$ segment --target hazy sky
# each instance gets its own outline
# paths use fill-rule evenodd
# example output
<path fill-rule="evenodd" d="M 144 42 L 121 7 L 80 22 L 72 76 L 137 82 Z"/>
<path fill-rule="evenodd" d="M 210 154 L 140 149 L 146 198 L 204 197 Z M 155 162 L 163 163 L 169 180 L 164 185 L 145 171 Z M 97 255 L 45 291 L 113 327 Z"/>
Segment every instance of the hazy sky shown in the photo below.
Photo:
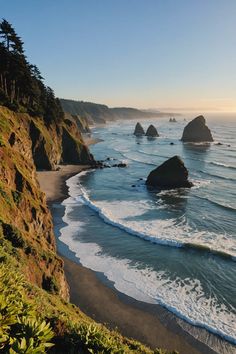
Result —
<path fill-rule="evenodd" d="M 48 84 L 54 89 L 57 96 L 62 97 L 105 103 L 111 106 L 134 106 L 142 108 L 156 107 L 169 109 L 188 108 L 219 110 L 236 110 L 236 0 L 9 0 L 0 0 L 0 15 L 12 23 L 24 41 L 26 53 L 30 61 L 39 67 Z"/>

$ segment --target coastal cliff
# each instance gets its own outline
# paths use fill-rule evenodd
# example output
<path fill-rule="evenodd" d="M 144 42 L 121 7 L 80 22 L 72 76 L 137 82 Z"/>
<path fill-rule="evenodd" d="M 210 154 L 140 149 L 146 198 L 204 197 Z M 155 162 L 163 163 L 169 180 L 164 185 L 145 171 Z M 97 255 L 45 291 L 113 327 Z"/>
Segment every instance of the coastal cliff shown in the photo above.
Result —
<path fill-rule="evenodd" d="M 4 107 L 0 107 L 0 174 L 1 178 L 0 191 L 0 228 L 1 245 L 4 249 L 10 247 L 19 262 L 19 267 L 27 280 L 53 293 L 57 293 L 63 298 L 68 300 L 69 296 L 68 289 L 63 270 L 63 263 L 56 253 L 52 220 L 46 202 L 45 194 L 40 191 L 38 182 L 36 178 L 36 171 L 34 160 L 42 159 L 46 167 L 51 167 L 57 155 L 54 148 L 51 155 L 47 155 L 45 150 L 43 156 L 40 150 L 38 157 L 36 148 L 32 150 L 33 142 L 36 146 L 36 139 L 32 141 L 32 126 L 37 126 L 28 114 L 23 114 L 15 113 Z M 37 143 L 41 140 L 39 135 Z"/>
<path fill-rule="evenodd" d="M 108 121 L 120 120 L 139 119 L 146 119 L 162 117 L 168 117 L 171 113 L 150 111 L 127 107 L 119 107 L 111 108 L 105 105 L 89 102 L 79 101 L 67 99 L 60 99 L 61 106 L 66 114 L 70 114 L 74 116 L 79 120 L 81 119 L 91 125 L 96 124 L 104 124 Z"/>
<path fill-rule="evenodd" d="M 36 174 L 36 170 L 57 170 L 59 164 L 92 165 L 97 164 L 85 144 L 81 133 L 88 129 L 87 120 L 79 117 L 64 115 L 59 101 L 50 87 L 45 86 L 43 79 L 37 67 L 29 63 L 24 53 L 23 42 L 10 23 L 3 19 L 0 23 L 1 38 L 0 45 L 0 188 L 0 352 L 16 354 L 57 353 L 153 353 L 153 351 L 140 343 L 124 337 L 116 331 L 112 331 L 94 321 L 81 312 L 79 308 L 69 302 L 69 289 L 64 272 L 64 263 L 57 253 L 51 213 L 48 208 L 45 195 L 40 189 Z M 157 349 L 156 354 L 167 353 Z"/>
<path fill-rule="evenodd" d="M 25 349 L 33 347 L 32 353 L 36 352 L 36 348 L 40 348 L 40 352 L 63 353 L 68 349 L 70 353 L 87 352 L 101 352 L 112 353 L 121 351 L 125 353 L 153 353 L 152 350 L 133 340 L 128 339 L 116 332 L 110 331 L 102 325 L 95 322 L 84 314 L 76 307 L 69 303 L 69 289 L 65 278 L 62 259 L 57 255 L 51 215 L 47 206 L 45 194 L 41 191 L 36 176 L 36 165 L 43 162 L 43 167 L 53 169 L 59 161 L 69 162 L 72 156 L 76 156 L 76 162 L 94 161 L 88 150 L 81 139 L 81 134 L 77 128 L 75 132 L 74 122 L 64 122 L 59 126 L 55 125 L 47 127 L 40 118 L 33 118 L 25 113 L 16 113 L 0 105 L 0 174 L 1 178 L 0 187 L 0 272 L 1 308 L 0 349 L 7 353 L 12 347 L 16 348 L 25 345 Z M 41 328 L 42 332 L 40 339 L 34 334 L 35 342 L 31 342 L 32 338 L 29 334 L 25 334 L 26 328 L 34 330 Z M 4 326 L 9 320 L 10 314 L 12 323 Z M 10 346 L 10 337 L 15 341 Z M 156 353 L 167 353 L 159 349 Z"/>

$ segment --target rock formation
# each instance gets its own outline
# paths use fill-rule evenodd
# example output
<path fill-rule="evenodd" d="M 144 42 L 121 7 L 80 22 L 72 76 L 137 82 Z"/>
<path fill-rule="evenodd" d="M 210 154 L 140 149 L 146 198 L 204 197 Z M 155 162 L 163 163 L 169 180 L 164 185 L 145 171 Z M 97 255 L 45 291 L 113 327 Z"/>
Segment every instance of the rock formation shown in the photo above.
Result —
<path fill-rule="evenodd" d="M 212 135 L 210 129 L 206 126 L 205 121 L 206 123 L 205 118 L 201 115 L 200 115 L 187 124 L 185 128 L 184 129 L 181 141 L 186 142 L 212 142 L 213 140 Z"/>
<path fill-rule="evenodd" d="M 84 142 L 75 120 L 67 118 L 60 122 L 51 124 L 50 126 L 46 127 L 42 119 L 35 117 L 33 119 L 29 117 L 29 133 L 32 143 L 32 152 L 35 165 L 38 170 L 55 170 L 57 165 L 60 163 L 69 164 L 94 164 L 95 162 L 87 147 Z"/>
<path fill-rule="evenodd" d="M 27 114 L 15 113 L 6 108 L 0 106 L 0 135 L 1 139 L 0 154 L 0 174 L 1 178 L 0 195 L 0 252 L 2 252 L 2 247 L 8 250 L 10 246 L 15 248 L 14 254 L 16 258 L 15 262 L 19 262 L 18 267 L 27 280 L 36 285 L 45 289 L 45 279 L 47 279 L 47 290 L 50 286 L 50 291 L 57 293 L 63 298 L 67 300 L 69 299 L 68 289 L 63 269 L 63 262 L 56 253 L 56 248 L 51 215 L 46 204 L 45 194 L 40 191 L 38 182 L 36 176 L 36 170 L 33 155 L 34 153 L 36 161 L 38 160 L 37 154 L 43 158 L 47 155 L 43 149 L 44 143 L 37 126 L 32 124 L 32 118 Z M 50 162 L 47 158 L 44 163 L 48 162 L 48 168 L 51 168 Z M 33 141 L 35 149 L 31 150 Z"/>
<path fill-rule="evenodd" d="M 177 122 L 175 118 L 170 118 L 169 121 L 170 122 L 174 123 Z"/>
<path fill-rule="evenodd" d="M 147 185 L 155 187 L 159 189 L 168 189 L 185 187 L 188 188 L 192 187 L 193 184 L 188 180 L 188 171 L 183 162 L 179 156 L 174 156 L 166 161 L 161 165 L 152 171 L 150 173 L 146 181 Z"/>
<path fill-rule="evenodd" d="M 143 128 L 141 124 L 138 122 L 135 127 L 134 134 L 134 135 L 139 136 L 144 135 L 145 133 Z"/>
<path fill-rule="evenodd" d="M 151 137 L 158 137 L 159 135 L 156 128 L 152 125 L 150 125 L 147 130 L 146 132 L 146 136 Z"/>

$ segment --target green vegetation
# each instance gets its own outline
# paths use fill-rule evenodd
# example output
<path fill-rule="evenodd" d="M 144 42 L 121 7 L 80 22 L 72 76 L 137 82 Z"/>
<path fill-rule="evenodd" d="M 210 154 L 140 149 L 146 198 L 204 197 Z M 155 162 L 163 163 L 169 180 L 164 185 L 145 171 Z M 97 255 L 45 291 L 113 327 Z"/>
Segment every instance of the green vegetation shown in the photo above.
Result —
<path fill-rule="evenodd" d="M 2 263 L 3 258 L 0 258 L 0 299 L 0 351 L 5 353 L 16 354 L 39 354 L 47 352 L 60 354 L 69 353 L 120 353 L 167 354 L 167 352 L 160 349 L 153 351 L 136 341 L 127 339 L 123 337 L 115 331 L 110 331 L 102 325 L 97 324 L 86 316 L 76 307 L 62 300 L 57 296 L 53 296 L 25 281 L 24 277 L 18 273 L 10 263 L 10 258 L 8 255 Z"/>
<path fill-rule="evenodd" d="M 21 354 L 41 353 L 45 353 L 45 350 L 53 345 L 50 341 L 53 337 L 53 332 L 50 327 L 45 321 L 38 317 L 35 305 L 32 300 L 30 301 L 25 290 L 26 285 L 23 277 L 9 269 L 9 265 L 0 264 L 0 350 L 3 352 L 12 354 L 17 353 Z"/>
<path fill-rule="evenodd" d="M 64 115 L 61 108 L 60 101 L 56 98 L 52 89 L 44 85 L 42 76 L 37 66 L 30 64 L 24 54 L 23 43 L 21 39 L 16 33 L 14 29 L 10 23 L 3 19 L 0 23 L 0 98 L 0 104 L 6 106 L 15 111 L 20 112 L 26 112 L 33 116 L 42 116 L 47 124 L 62 119 Z"/>
<path fill-rule="evenodd" d="M 78 115 L 82 117 L 87 120 L 90 124 L 95 122 L 98 123 L 105 123 L 106 119 L 108 120 L 113 118 L 110 109 L 105 105 L 97 104 L 89 102 L 78 101 L 65 99 L 60 99 L 61 104 L 64 111 L 69 113 L 73 115 Z"/>
<path fill-rule="evenodd" d="M 47 208 L 45 199 L 39 188 L 35 175 L 35 167 L 31 155 L 31 145 L 26 122 L 31 119 L 28 115 L 15 113 L 6 108 L 0 107 L 0 135 L 4 144 L 0 149 L 1 158 L 0 163 L 0 279 L 0 352 L 14 354 L 28 353 L 32 354 L 48 352 L 53 354 L 78 353 L 140 353 L 147 354 L 156 353 L 163 354 L 167 352 L 159 350 L 154 351 L 136 341 L 124 337 L 116 331 L 110 331 L 105 326 L 96 323 L 85 315 L 75 306 L 67 302 L 67 289 L 64 277 L 62 261 L 56 254 L 52 229 L 51 217 Z M 41 131 L 46 130 L 42 120 L 34 118 Z M 11 133 L 15 133 L 17 144 L 12 144 Z M 74 125 L 70 128 L 66 122 L 61 125 L 66 129 L 73 129 Z"/>
<path fill-rule="evenodd" d="M 90 124 L 97 123 L 104 123 L 108 121 L 119 119 L 136 119 L 153 118 L 165 116 L 169 116 L 169 113 L 153 112 L 147 111 L 143 111 L 138 109 L 125 107 L 111 108 L 105 105 L 88 102 L 71 100 L 69 99 L 60 99 L 61 104 L 64 112 L 69 113 L 73 115 L 79 115 L 81 119 L 86 119 Z"/>
<path fill-rule="evenodd" d="M 48 159 L 51 165 L 58 163 L 62 156 L 65 163 L 72 160 L 71 153 L 75 162 L 93 161 L 73 120 L 61 121 L 63 115 L 59 101 L 55 99 L 53 91 L 43 84 L 43 79 L 38 69 L 27 62 L 23 48 L 23 43 L 7 20 L 1 20 L 0 29 L 0 104 L 7 107 L 0 107 L 0 272 L 0 352 L 8 354 L 41 354 L 45 353 L 60 354 L 94 353 L 167 354 L 167 352 L 159 349 L 154 351 L 136 341 L 124 337 L 116 331 L 110 331 L 105 326 L 96 323 L 80 311 L 80 309 L 68 302 L 68 287 L 64 276 L 63 263 L 56 253 L 52 219 L 47 207 L 44 194 L 40 191 L 35 168 L 37 159 Z M 80 122 L 86 128 L 86 119 Z"/>

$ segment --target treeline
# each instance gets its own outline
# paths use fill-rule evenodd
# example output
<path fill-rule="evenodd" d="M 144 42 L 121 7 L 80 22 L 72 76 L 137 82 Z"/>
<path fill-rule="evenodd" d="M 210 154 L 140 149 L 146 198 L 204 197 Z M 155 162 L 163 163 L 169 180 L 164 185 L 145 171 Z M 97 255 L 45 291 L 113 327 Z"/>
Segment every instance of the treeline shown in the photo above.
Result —
<path fill-rule="evenodd" d="M 13 26 L 4 19 L 0 23 L 0 105 L 4 105 L 13 110 L 19 112 L 24 112 L 28 113 L 32 116 L 42 116 L 47 124 L 49 124 L 53 121 L 57 121 L 62 119 L 64 115 L 59 99 L 56 98 L 52 89 L 43 83 L 43 78 L 37 66 L 29 63 L 24 53 L 23 43 L 22 39 L 18 36 Z"/>

